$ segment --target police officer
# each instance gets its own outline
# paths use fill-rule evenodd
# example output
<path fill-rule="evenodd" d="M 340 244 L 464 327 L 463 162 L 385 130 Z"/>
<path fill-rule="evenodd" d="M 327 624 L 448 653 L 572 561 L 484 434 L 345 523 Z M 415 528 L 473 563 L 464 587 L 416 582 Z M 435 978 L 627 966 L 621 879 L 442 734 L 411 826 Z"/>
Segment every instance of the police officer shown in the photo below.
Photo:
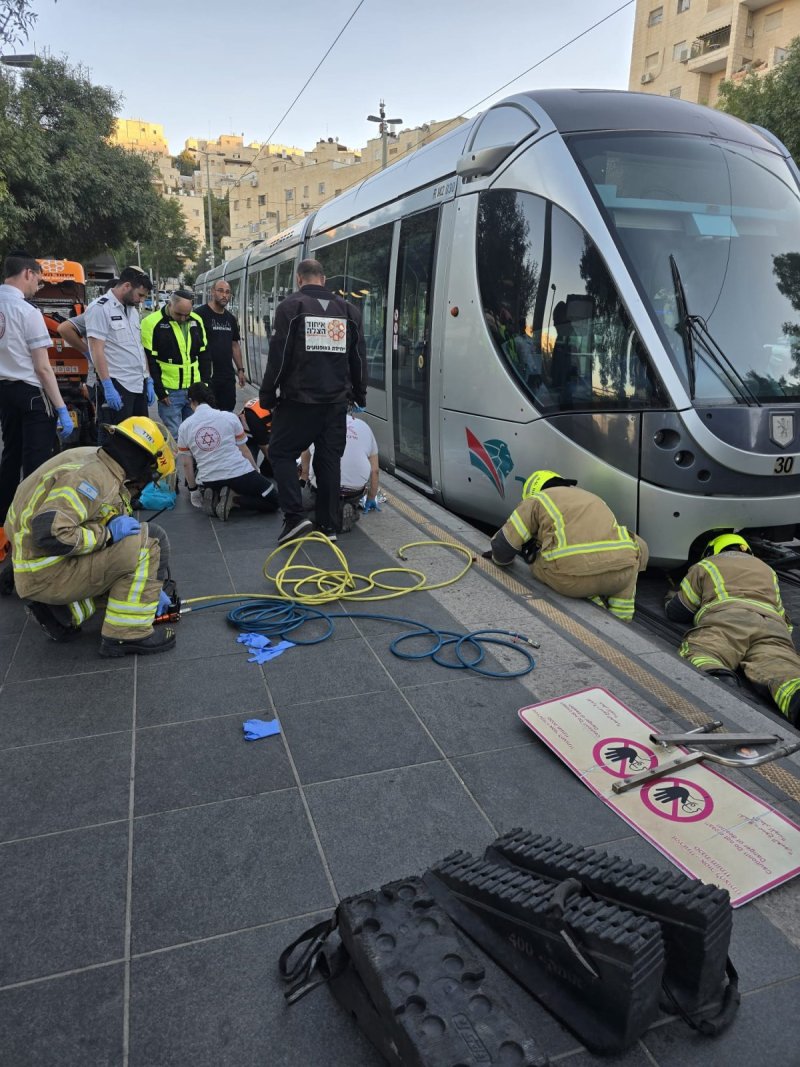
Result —
<path fill-rule="evenodd" d="M 5 553 L 6 536 L 3 531 L 6 514 L 22 476 L 26 477 L 51 455 L 56 447 L 56 430 L 65 435 L 72 433 L 74 427 L 59 389 L 48 355 L 50 339 L 41 311 L 27 302 L 36 294 L 41 282 L 42 266 L 25 252 L 15 252 L 6 258 L 3 267 L 4 284 L 0 288 L 0 429 L 2 433 L 3 449 L 0 461 L 0 560 Z"/>
<path fill-rule="evenodd" d="M 280 505 L 284 513 L 284 524 L 278 539 L 279 545 L 306 532 L 312 525 L 302 514 L 302 499 L 296 464 L 301 453 L 314 443 L 317 482 L 316 507 L 317 526 L 326 535 L 337 531 L 340 478 L 340 463 L 345 447 L 348 396 L 362 407 L 366 401 L 366 354 L 359 310 L 325 288 L 324 267 L 314 258 L 300 262 L 297 272 L 298 290 L 283 300 L 276 309 L 275 328 L 270 342 L 267 366 L 259 394 L 260 404 L 274 411 L 269 453 L 278 486 Z"/>
<path fill-rule="evenodd" d="M 155 397 L 141 340 L 138 307 L 153 287 L 149 277 L 136 267 L 126 267 L 121 273 L 117 284 L 105 295 L 94 300 L 86 309 L 86 328 L 92 362 L 102 388 L 105 402 L 101 407 L 102 423 L 98 437 L 101 445 L 109 438 L 106 425 L 118 423 L 134 415 L 146 416 L 149 404 L 154 403 Z"/>
<path fill-rule="evenodd" d="M 175 631 L 168 627 L 153 628 L 154 617 L 164 611 L 170 602 L 162 588 L 168 565 L 168 543 L 164 531 L 152 524 L 139 523 L 132 515 L 130 490 L 138 492 L 153 479 L 171 474 L 176 463 L 162 432 L 150 418 L 134 416 L 109 429 L 107 444 L 99 448 L 79 448 L 51 458 L 20 484 L 7 517 L 7 530 L 12 542 L 12 561 L 16 591 L 50 638 L 59 642 L 72 638 L 96 609 L 95 598 L 107 597 L 99 654 L 106 657 L 163 652 L 175 644 Z"/>
<path fill-rule="evenodd" d="M 648 553 L 645 541 L 618 524 L 609 507 L 597 496 L 577 487 L 576 481 L 565 479 L 552 470 L 537 470 L 524 483 L 522 502 L 492 539 L 491 550 L 483 555 L 501 566 L 509 565 L 518 553 L 529 559 L 534 556 L 531 566 L 532 575 L 562 595 L 588 599 L 608 609 L 618 618 L 627 622 L 633 618 L 637 575 L 647 567 Z"/>
<path fill-rule="evenodd" d="M 767 688 L 782 714 L 795 726 L 800 720 L 800 658 L 794 647 L 782 602 L 777 575 L 767 564 L 753 556 L 747 541 L 739 535 L 729 533 L 716 536 L 709 541 L 702 559 L 690 568 L 677 593 L 665 603 L 666 615 L 675 622 L 695 624 L 680 647 L 680 655 L 700 670 L 738 685 L 735 672 L 739 666 L 756 687 Z"/>
<path fill-rule="evenodd" d="M 196 314 L 202 319 L 206 332 L 208 346 L 205 355 L 205 361 L 201 361 L 201 379 L 211 386 L 219 409 L 225 411 L 233 411 L 236 403 L 236 383 L 241 389 L 245 384 L 245 373 L 242 360 L 239 325 L 234 315 L 227 310 L 231 297 L 231 287 L 224 279 L 217 279 L 210 289 L 208 302 L 197 309 Z"/>
<path fill-rule="evenodd" d="M 142 337 L 157 398 L 159 416 L 176 440 L 181 422 L 193 413 L 187 397 L 188 386 L 200 381 L 199 358 L 206 349 L 206 332 L 201 318 L 192 310 L 193 293 L 186 289 L 179 289 L 172 293 L 164 307 L 145 317 L 142 322 Z"/>

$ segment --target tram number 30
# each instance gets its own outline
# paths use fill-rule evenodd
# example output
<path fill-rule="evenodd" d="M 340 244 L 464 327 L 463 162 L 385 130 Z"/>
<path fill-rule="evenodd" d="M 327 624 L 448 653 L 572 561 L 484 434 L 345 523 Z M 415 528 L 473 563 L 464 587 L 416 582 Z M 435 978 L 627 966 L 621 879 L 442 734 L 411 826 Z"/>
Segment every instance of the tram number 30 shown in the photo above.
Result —
<path fill-rule="evenodd" d="M 795 456 L 784 456 L 776 459 L 773 473 L 778 474 L 790 474 L 793 469 L 795 461 Z"/>

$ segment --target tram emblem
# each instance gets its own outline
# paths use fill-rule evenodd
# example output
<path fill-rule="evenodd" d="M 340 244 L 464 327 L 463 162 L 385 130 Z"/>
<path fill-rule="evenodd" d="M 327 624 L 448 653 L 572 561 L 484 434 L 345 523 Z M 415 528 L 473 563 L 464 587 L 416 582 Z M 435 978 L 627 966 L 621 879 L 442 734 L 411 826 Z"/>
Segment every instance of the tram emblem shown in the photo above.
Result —
<path fill-rule="evenodd" d="M 770 436 L 772 441 L 780 447 L 787 447 L 793 440 L 795 435 L 794 426 L 794 415 L 791 413 L 776 413 L 770 415 Z"/>
<path fill-rule="evenodd" d="M 465 428 L 467 443 L 471 465 L 484 473 L 494 485 L 501 497 L 505 497 L 505 480 L 514 468 L 514 463 L 507 444 L 503 440 L 493 439 L 481 442 L 469 428 Z"/>

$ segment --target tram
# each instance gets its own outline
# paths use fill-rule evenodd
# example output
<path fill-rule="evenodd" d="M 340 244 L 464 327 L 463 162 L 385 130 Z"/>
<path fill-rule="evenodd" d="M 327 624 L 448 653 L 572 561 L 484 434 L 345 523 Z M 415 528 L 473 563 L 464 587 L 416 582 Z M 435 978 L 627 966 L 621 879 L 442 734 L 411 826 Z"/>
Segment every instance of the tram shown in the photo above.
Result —
<path fill-rule="evenodd" d="M 735 529 L 780 542 L 793 538 L 800 522 L 800 173 L 783 145 L 771 134 L 718 111 L 668 97 L 602 90 L 542 90 L 512 96 L 327 203 L 297 224 L 198 278 L 198 297 L 203 299 L 212 280 L 223 275 L 232 287 L 251 382 L 262 379 L 275 305 L 293 288 L 295 265 L 306 255 L 322 260 L 330 286 L 361 307 L 368 352 L 368 413 L 385 468 L 454 511 L 488 523 L 501 523 L 520 498 L 523 481 L 533 468 L 554 468 L 607 500 L 619 519 L 647 540 L 652 561 L 668 566 L 684 562 L 714 530 Z"/>

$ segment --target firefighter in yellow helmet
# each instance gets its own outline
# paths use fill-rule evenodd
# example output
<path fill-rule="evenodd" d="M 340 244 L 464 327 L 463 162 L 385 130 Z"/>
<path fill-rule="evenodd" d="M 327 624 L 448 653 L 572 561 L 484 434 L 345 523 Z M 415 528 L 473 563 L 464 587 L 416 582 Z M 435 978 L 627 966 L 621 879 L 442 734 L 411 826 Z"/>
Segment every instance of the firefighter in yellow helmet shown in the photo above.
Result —
<path fill-rule="evenodd" d="M 6 527 L 11 543 L 15 589 L 51 640 L 69 640 L 80 631 L 80 625 L 96 611 L 95 599 L 106 598 L 100 654 L 109 657 L 162 652 L 174 646 L 176 632 L 169 626 L 153 627 L 154 618 L 169 603 L 162 584 L 167 575 L 169 548 L 165 532 L 153 524 L 141 523 L 132 516 L 131 491 L 138 493 L 147 483 L 174 472 L 176 462 L 163 434 L 152 419 L 135 415 L 108 429 L 111 437 L 102 447 L 76 448 L 50 458 L 20 484 L 8 513 Z"/>
<path fill-rule="evenodd" d="M 746 677 L 756 686 L 768 690 L 783 715 L 796 726 L 800 712 L 800 658 L 793 645 L 790 625 L 783 608 L 777 574 L 766 563 L 753 556 L 747 541 L 739 535 L 729 533 L 716 536 L 709 541 L 702 559 L 691 567 L 675 595 L 668 599 L 665 605 L 667 617 L 678 623 L 695 623 L 680 647 L 680 655 L 697 668 L 734 685 L 739 684 L 735 671 L 741 667 Z"/>
<path fill-rule="evenodd" d="M 576 481 L 565 479 L 552 470 L 537 470 L 525 482 L 522 501 L 492 539 L 490 552 L 483 554 L 499 565 L 506 566 L 520 553 L 530 564 L 533 576 L 563 595 L 590 599 L 626 622 L 633 618 L 638 573 L 646 568 L 649 554 L 645 542 L 618 523 L 608 506 L 597 496 L 577 487 Z"/>

